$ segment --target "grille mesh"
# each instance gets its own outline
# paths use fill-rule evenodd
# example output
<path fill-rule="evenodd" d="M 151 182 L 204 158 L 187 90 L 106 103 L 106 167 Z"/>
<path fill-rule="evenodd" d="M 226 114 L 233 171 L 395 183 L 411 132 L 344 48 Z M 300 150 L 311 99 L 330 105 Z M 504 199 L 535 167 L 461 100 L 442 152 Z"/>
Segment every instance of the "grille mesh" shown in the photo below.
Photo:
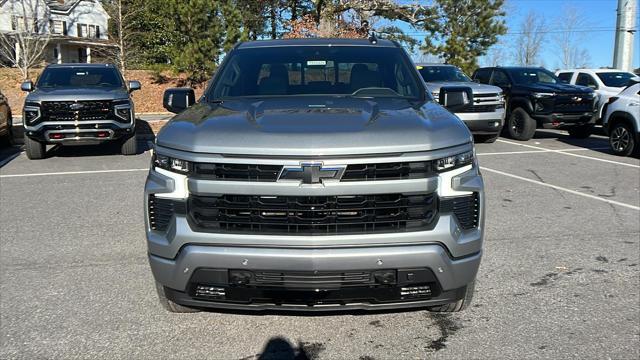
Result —
<path fill-rule="evenodd" d="M 112 101 L 81 101 L 77 102 L 73 101 L 66 101 L 50 102 L 46 101 L 42 103 L 42 117 L 48 121 L 85 121 L 106 120 L 110 118 L 112 114 Z M 70 109 L 72 104 L 78 104 L 83 106 L 81 109 L 75 110 Z"/>
<path fill-rule="evenodd" d="M 376 195 L 300 197 L 290 196 L 258 196 L 226 195 L 214 197 L 190 195 L 188 209 L 190 219 L 199 231 L 222 231 L 248 233 L 298 233 L 316 235 L 344 233 L 363 233 L 397 231 L 408 229 L 415 231 L 431 229 L 436 223 L 438 203 L 436 194 L 407 195 L 397 194 Z"/>

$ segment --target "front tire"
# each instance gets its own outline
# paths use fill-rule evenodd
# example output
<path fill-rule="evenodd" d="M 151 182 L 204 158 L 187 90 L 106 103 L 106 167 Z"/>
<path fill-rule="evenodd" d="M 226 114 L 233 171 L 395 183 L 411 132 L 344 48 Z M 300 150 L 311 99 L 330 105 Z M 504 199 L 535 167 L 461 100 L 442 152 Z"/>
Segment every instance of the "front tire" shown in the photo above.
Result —
<path fill-rule="evenodd" d="M 447 304 L 436 306 L 428 307 L 427 310 L 431 312 L 448 313 L 455 312 L 459 312 L 465 310 L 469 306 L 472 301 L 475 289 L 475 280 L 467 285 L 465 292 L 465 296 L 461 299 L 455 302 Z"/>
<path fill-rule="evenodd" d="M 631 129 L 628 125 L 624 123 L 618 122 L 609 129 L 609 140 L 610 146 L 614 154 L 621 156 L 629 156 L 640 149 L 637 143 L 633 133 Z"/>
<path fill-rule="evenodd" d="M 137 135 L 134 133 L 133 135 L 127 138 L 122 142 L 121 149 L 121 154 L 124 155 L 136 155 L 138 152 L 137 139 Z"/>
<path fill-rule="evenodd" d="M 574 138 L 580 139 L 584 139 L 589 138 L 593 131 L 593 126 L 591 125 L 582 125 L 580 126 L 576 126 L 572 128 L 568 129 L 569 135 Z"/>
<path fill-rule="evenodd" d="M 536 121 L 530 117 L 530 116 L 524 109 L 520 108 L 515 108 L 510 114 L 505 127 L 510 138 L 521 141 L 525 141 L 529 140 L 534 136 L 536 129 Z"/>
<path fill-rule="evenodd" d="M 493 143 L 498 139 L 499 135 L 497 134 L 495 135 L 477 135 L 474 137 L 476 143 Z"/>
<path fill-rule="evenodd" d="M 25 149 L 27 157 L 32 160 L 43 159 L 46 153 L 46 145 L 40 142 L 29 137 L 25 133 L 24 138 Z"/>
<path fill-rule="evenodd" d="M 200 310 L 180 305 L 168 299 L 165 292 L 163 285 L 156 281 L 155 283 L 159 301 L 162 307 L 166 310 L 170 312 L 177 313 L 193 313 L 198 312 Z"/>

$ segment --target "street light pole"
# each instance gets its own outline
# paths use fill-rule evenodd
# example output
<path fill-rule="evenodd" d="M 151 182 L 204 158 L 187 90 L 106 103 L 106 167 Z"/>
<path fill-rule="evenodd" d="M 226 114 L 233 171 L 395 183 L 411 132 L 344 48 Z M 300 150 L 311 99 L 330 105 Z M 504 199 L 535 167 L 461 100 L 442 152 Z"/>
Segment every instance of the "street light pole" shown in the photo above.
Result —
<path fill-rule="evenodd" d="M 618 0 L 617 14 L 617 18 L 613 64 L 613 68 L 629 71 L 633 71 L 633 57 L 634 35 L 637 30 L 636 27 L 637 0 Z"/>

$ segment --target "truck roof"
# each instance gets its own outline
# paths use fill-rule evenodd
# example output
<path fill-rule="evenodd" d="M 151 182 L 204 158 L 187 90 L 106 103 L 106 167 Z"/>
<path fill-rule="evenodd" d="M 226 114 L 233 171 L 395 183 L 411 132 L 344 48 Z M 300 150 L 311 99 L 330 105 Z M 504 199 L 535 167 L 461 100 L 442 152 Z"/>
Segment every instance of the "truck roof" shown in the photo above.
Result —
<path fill-rule="evenodd" d="M 321 46 L 325 45 L 338 46 L 364 46 L 387 47 L 401 47 L 398 43 L 394 41 L 383 39 L 376 39 L 375 43 L 366 38 L 355 39 L 337 38 L 303 38 L 299 39 L 287 39 L 265 40 L 258 40 L 239 43 L 237 46 L 238 49 L 254 48 L 271 47 L 294 46 Z"/>
<path fill-rule="evenodd" d="M 115 65 L 114 64 L 94 63 L 63 63 L 61 64 L 50 64 L 46 67 L 51 68 L 59 68 L 80 67 L 90 67 L 94 68 L 107 67 L 115 67 Z"/>

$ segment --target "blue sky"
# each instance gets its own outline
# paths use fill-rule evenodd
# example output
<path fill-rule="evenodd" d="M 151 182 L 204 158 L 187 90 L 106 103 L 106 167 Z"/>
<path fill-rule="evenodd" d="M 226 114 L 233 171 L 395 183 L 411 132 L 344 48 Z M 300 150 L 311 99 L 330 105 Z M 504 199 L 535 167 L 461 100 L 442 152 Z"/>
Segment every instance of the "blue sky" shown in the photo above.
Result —
<path fill-rule="evenodd" d="M 508 33 L 519 31 L 520 24 L 531 9 L 545 17 L 549 31 L 553 31 L 555 22 L 561 21 L 561 16 L 565 7 L 578 9 L 586 24 L 584 29 L 593 29 L 583 33 L 583 40 L 579 43 L 588 51 L 590 58 L 589 65 L 593 67 L 611 66 L 613 61 L 614 31 L 616 24 L 616 16 L 617 0 L 507 0 L 506 8 L 507 12 L 506 22 L 509 29 Z M 542 62 L 547 68 L 555 69 L 560 62 L 550 38 L 556 34 L 547 34 L 547 39 L 542 56 Z M 634 68 L 640 67 L 640 33 L 636 33 L 633 61 Z M 507 34 L 503 38 L 504 47 L 508 50 L 510 43 L 514 43 L 518 34 Z M 636 19 L 637 27 L 640 19 Z M 508 65 L 509 60 L 503 64 Z M 407 30 L 411 32 L 416 30 Z M 636 12 L 640 15 L 640 11 Z"/>

